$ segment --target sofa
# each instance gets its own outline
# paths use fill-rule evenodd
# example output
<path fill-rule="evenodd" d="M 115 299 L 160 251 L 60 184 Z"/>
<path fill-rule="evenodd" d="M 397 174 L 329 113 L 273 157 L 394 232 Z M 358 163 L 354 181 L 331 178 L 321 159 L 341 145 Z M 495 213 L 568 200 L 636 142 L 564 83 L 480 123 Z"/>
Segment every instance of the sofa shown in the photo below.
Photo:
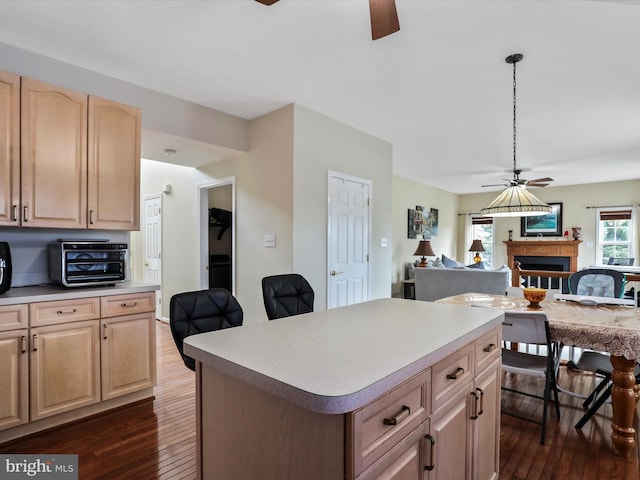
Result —
<path fill-rule="evenodd" d="M 414 267 L 415 287 L 415 300 L 432 301 L 446 297 L 463 293 L 473 292 L 504 295 L 510 285 L 510 270 L 506 267 L 494 270 L 487 270 L 463 267 L 451 268 L 426 268 Z"/>

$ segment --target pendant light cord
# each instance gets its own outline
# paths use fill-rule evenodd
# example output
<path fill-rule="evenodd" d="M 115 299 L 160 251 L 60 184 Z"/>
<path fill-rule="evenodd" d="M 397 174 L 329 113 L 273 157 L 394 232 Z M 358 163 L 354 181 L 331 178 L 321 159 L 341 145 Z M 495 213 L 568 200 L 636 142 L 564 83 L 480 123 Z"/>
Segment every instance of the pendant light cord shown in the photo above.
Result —
<path fill-rule="evenodd" d="M 516 133 L 516 62 L 513 62 L 513 165 L 514 175 L 516 175 Z"/>

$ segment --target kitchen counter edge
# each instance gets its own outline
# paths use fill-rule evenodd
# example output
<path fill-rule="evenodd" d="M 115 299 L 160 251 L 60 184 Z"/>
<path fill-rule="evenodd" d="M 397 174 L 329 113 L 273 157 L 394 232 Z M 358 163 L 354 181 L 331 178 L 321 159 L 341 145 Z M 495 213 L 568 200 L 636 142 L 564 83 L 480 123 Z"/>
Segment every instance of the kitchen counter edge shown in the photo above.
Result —
<path fill-rule="evenodd" d="M 127 294 L 152 291 L 160 289 L 160 285 L 131 281 L 109 286 L 68 288 L 58 285 L 47 285 L 35 286 L 15 287 L 0 295 L 0 306 L 39 302 L 55 301 L 62 300 Z"/>

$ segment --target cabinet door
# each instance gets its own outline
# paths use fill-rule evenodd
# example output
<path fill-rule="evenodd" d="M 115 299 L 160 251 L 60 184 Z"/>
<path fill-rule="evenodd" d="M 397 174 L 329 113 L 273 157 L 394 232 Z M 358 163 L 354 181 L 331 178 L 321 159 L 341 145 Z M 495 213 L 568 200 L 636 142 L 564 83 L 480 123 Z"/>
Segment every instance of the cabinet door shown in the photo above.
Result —
<path fill-rule="evenodd" d="M 139 230 L 139 208 L 141 111 L 136 108 L 100 98 L 91 96 L 89 100 L 88 201 L 89 216 L 88 229 Z"/>
<path fill-rule="evenodd" d="M 429 450 L 432 444 L 427 439 L 427 433 L 429 429 L 429 422 L 427 421 L 408 435 L 392 450 L 384 457 L 361 475 L 357 480 L 419 480 L 426 479 L 428 474 L 427 465 L 429 455 L 426 450 Z"/>
<path fill-rule="evenodd" d="M 156 385 L 155 338 L 155 317 L 154 313 L 141 314 L 103 319 L 101 328 L 102 338 L 101 358 L 102 370 L 102 401 Z"/>
<path fill-rule="evenodd" d="M 467 387 L 457 393 L 432 416 L 430 433 L 434 440 L 433 470 L 429 473 L 429 480 L 467 480 L 471 475 L 470 462 L 470 436 L 468 408 L 472 383 L 468 383 Z"/>
<path fill-rule="evenodd" d="M 16 226 L 20 223 L 18 214 L 20 189 L 20 147 L 19 143 L 20 97 L 20 78 L 16 75 L 0 71 L 0 225 Z"/>
<path fill-rule="evenodd" d="M 27 328 L 4 332 L 0 332 L 0 431 L 26 423 L 28 419 L 28 377 Z"/>
<path fill-rule="evenodd" d="M 30 379 L 30 402 L 31 420 L 36 420 L 95 403 L 100 402 L 100 361 L 99 320 L 92 320 L 35 328 L 31 328 Z"/>
<path fill-rule="evenodd" d="M 86 228 L 87 122 L 87 95 L 27 78 L 22 78 L 21 93 L 21 225 L 27 227 Z"/>
<path fill-rule="evenodd" d="M 498 478 L 499 464 L 500 420 L 500 389 L 501 385 L 500 372 L 500 360 L 498 359 L 478 376 L 475 383 L 476 393 L 482 396 L 478 399 L 479 408 L 477 418 L 472 420 L 473 434 L 473 479 L 478 480 L 494 480 Z"/>

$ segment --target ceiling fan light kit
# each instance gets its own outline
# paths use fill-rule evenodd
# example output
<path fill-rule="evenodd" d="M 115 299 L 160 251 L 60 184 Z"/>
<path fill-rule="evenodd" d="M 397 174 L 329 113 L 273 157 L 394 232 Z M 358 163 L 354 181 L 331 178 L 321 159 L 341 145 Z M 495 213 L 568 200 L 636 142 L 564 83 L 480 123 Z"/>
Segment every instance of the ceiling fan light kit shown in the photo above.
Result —
<path fill-rule="evenodd" d="M 525 188 L 528 185 L 542 187 L 546 186 L 552 179 L 547 177 L 529 181 L 520 178 L 519 176 L 522 171 L 517 168 L 516 157 L 516 64 L 523 59 L 523 54 L 512 54 L 505 59 L 506 62 L 513 65 L 513 180 L 510 181 L 506 188 L 490 205 L 480 210 L 481 216 L 500 217 L 510 217 L 515 216 L 519 217 L 528 216 L 545 215 L 551 213 L 552 209 L 549 205 L 539 199 Z"/>

